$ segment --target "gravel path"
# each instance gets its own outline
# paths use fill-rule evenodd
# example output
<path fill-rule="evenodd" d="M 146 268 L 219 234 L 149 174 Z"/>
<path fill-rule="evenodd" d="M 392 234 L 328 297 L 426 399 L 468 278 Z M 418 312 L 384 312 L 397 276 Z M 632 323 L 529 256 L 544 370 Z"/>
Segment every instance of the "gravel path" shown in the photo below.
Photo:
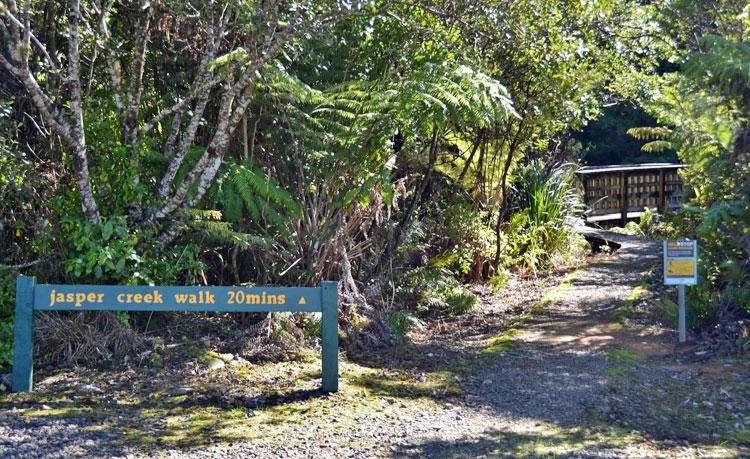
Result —
<path fill-rule="evenodd" d="M 673 429 L 658 430 L 647 405 L 656 401 L 651 391 L 680 384 L 681 394 L 694 392 L 695 381 L 681 378 L 685 373 L 700 374 L 699 370 L 675 370 L 672 365 L 675 355 L 673 344 L 665 345 L 662 329 L 655 333 L 641 328 L 624 329 L 612 320 L 612 314 L 644 279 L 644 273 L 658 264 L 661 252 L 659 243 L 606 232 L 592 231 L 597 235 L 620 245 L 616 259 L 592 264 L 573 275 L 569 287 L 563 290 L 515 336 L 517 346 L 499 357 L 494 364 L 484 369 L 479 379 L 482 383 L 469 387 L 468 411 L 462 421 L 477 427 L 470 435 L 448 430 L 429 437 L 413 438 L 399 446 L 396 456 L 420 457 L 531 457 L 542 456 L 601 458 L 611 457 L 674 458 L 699 457 L 750 457 L 747 447 L 725 449 L 719 446 L 717 426 L 706 425 L 704 418 L 714 418 L 700 415 L 681 431 L 674 425 L 685 420 L 673 415 L 660 417 Z M 609 350 L 618 348 L 625 343 L 634 343 L 652 352 L 657 349 L 657 357 L 634 366 L 627 379 L 610 374 Z M 737 406 L 737 400 L 750 394 L 748 384 L 742 384 L 743 393 L 725 394 L 735 406 L 727 405 L 727 412 L 740 419 L 749 413 L 747 404 Z M 743 374 L 732 374 L 728 367 L 720 372 L 737 381 L 747 381 L 747 367 L 743 365 Z M 706 383 L 712 395 L 719 386 L 715 378 Z M 606 426 L 609 422 L 638 428 L 634 430 Z M 692 397 L 700 404 L 713 406 L 711 402 L 699 402 L 704 393 Z M 670 331 L 667 343 L 673 343 L 676 337 Z M 699 443 L 713 433 L 713 442 Z M 670 399 L 662 403 L 675 404 Z"/>
<path fill-rule="evenodd" d="M 469 388 L 470 424 L 482 427 L 469 437 L 451 435 L 414 439 L 400 448 L 400 453 L 415 457 L 523 455 L 533 454 L 533 448 L 537 443 L 566 446 L 568 442 L 561 433 L 581 426 L 587 410 L 600 405 L 606 394 L 607 374 L 607 356 L 601 351 L 615 339 L 607 326 L 608 318 L 619 302 L 629 296 L 644 272 L 657 261 L 659 250 L 655 243 L 608 233 L 606 237 L 622 245 L 615 260 L 596 263 L 572 275 L 569 287 L 563 290 L 515 336 L 517 346 L 500 356 L 493 365 L 484 369 L 478 385 Z M 583 457 L 632 457 L 634 451 L 601 443 L 574 453 Z M 653 458 L 654 449 L 636 455 Z"/>
<path fill-rule="evenodd" d="M 43 410 L 43 398 L 0 405 L 0 457 L 201 457 L 530 457 L 553 454 L 560 457 L 737 457 L 738 451 L 667 439 L 607 427 L 607 413 L 611 413 L 613 380 L 609 371 L 608 348 L 624 339 L 651 339 L 617 327 L 611 322 L 611 314 L 642 279 L 642 273 L 657 263 L 660 250 L 656 243 L 608 234 L 621 245 L 616 258 L 596 262 L 575 273 L 545 301 L 545 306 L 508 338 L 506 351 L 481 356 L 482 339 L 456 334 L 413 344 L 421 359 L 427 359 L 429 369 L 449 372 L 463 391 L 458 395 L 437 398 L 433 393 L 404 395 L 396 385 L 359 384 L 345 363 L 342 369 L 342 392 L 332 397 L 314 397 L 306 409 L 303 401 L 279 401 L 294 408 L 276 430 L 258 427 L 258 438 L 249 441 L 239 438 L 231 442 L 217 435 L 216 425 L 195 432 L 196 437 L 215 435 L 218 443 L 191 448 L 156 445 L 144 450 L 138 443 L 118 442 L 112 428 L 95 429 L 114 422 L 84 416 L 22 418 L 17 413 L 30 407 Z M 404 365 L 403 371 L 415 378 L 415 384 L 428 378 L 423 367 Z M 143 435 L 158 431 L 158 426 L 143 427 Z M 391 374 L 380 368 L 382 378 Z M 246 422 L 252 425 L 254 417 L 248 417 Z M 115 425 L 129 420 L 114 420 Z M 503 329 L 494 329 L 495 337 Z M 630 397 L 639 397 L 631 390 Z"/>

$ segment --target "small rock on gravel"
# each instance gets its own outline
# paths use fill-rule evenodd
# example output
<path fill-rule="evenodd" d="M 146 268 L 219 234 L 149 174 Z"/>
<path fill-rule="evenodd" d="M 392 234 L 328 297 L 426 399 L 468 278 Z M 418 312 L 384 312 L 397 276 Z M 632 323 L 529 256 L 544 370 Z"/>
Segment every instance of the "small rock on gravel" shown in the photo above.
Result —
<path fill-rule="evenodd" d="M 206 363 L 206 367 L 210 370 L 218 370 L 222 369 L 226 365 L 224 361 L 218 358 L 212 358 Z"/>

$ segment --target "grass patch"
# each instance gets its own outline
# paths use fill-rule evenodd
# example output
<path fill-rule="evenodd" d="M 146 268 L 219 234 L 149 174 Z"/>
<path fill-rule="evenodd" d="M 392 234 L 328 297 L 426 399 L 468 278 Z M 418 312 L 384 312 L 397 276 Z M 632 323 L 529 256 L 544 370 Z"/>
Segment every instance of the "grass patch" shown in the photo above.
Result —
<path fill-rule="evenodd" d="M 615 311 L 612 312 L 611 320 L 618 322 L 623 322 L 643 311 L 638 308 L 638 304 L 641 299 L 651 293 L 650 288 L 648 284 L 640 284 L 634 288 L 630 294 Z"/>
<path fill-rule="evenodd" d="M 456 373 L 452 371 L 437 371 L 425 373 L 416 378 L 403 371 L 390 371 L 384 372 L 362 373 L 351 378 L 353 385 L 367 390 L 368 395 L 384 396 L 407 399 L 455 397 L 463 394 L 463 390 L 457 383 Z"/>
<path fill-rule="evenodd" d="M 90 415 L 93 411 L 92 407 L 82 406 L 77 406 L 70 402 L 63 404 L 58 404 L 54 407 L 50 407 L 47 409 L 39 407 L 40 408 L 30 408 L 21 412 L 21 417 L 26 419 L 40 417 L 44 418 L 59 417 L 81 417 Z"/>
<path fill-rule="evenodd" d="M 518 346 L 518 341 L 514 338 L 520 331 L 514 327 L 506 330 L 500 336 L 492 338 L 488 341 L 487 345 L 481 352 L 481 354 L 489 356 L 502 354 Z"/>
<path fill-rule="evenodd" d="M 678 304 L 670 299 L 665 297 L 654 300 L 654 312 L 656 319 L 661 321 L 671 328 L 676 328 L 678 324 L 679 308 Z"/>
<path fill-rule="evenodd" d="M 619 346 L 611 346 L 606 354 L 608 358 L 608 365 L 607 372 L 609 377 L 613 379 L 622 378 L 629 374 L 633 367 L 639 363 L 643 358 L 640 356 L 629 350 Z"/>

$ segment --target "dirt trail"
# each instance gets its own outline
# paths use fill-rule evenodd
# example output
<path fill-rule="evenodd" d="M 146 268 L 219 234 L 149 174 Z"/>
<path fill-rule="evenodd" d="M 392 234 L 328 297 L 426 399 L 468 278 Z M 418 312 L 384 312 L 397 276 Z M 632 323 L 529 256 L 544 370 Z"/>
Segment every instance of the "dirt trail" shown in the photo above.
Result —
<path fill-rule="evenodd" d="M 352 356 L 342 362 L 341 392 L 332 396 L 319 396 L 318 361 L 260 366 L 233 365 L 212 374 L 191 366 L 171 370 L 131 369 L 127 371 L 73 372 L 48 377 L 32 395 L 0 397 L 0 457 L 115 457 L 547 457 L 750 457 L 750 372 L 746 361 L 724 360 L 692 364 L 689 349 L 675 347 L 675 332 L 647 324 L 622 320 L 622 308 L 638 309 L 633 293 L 659 261 L 658 243 L 609 234 L 621 246 L 615 257 L 597 261 L 573 273 L 541 298 L 555 278 L 518 284 L 486 304 L 480 312 L 431 325 L 422 337 L 370 358 Z M 106 388 L 92 393 L 81 388 L 87 384 Z M 191 387 L 188 395 L 175 395 L 184 384 Z M 641 306 L 648 310 L 648 295 Z"/>
<path fill-rule="evenodd" d="M 654 400 L 644 386 L 651 389 L 674 379 L 677 355 L 672 344 L 676 339 L 672 332 L 646 330 L 642 327 L 625 327 L 613 319 L 613 313 L 632 296 L 635 287 L 643 281 L 644 273 L 659 263 L 660 247 L 654 242 L 608 233 L 600 233 L 620 244 L 616 259 L 592 264 L 571 276 L 567 287 L 558 290 L 540 312 L 513 334 L 514 347 L 496 358 L 493 364 L 483 370 L 480 384 L 468 388 L 468 410 L 460 422 L 476 426 L 471 435 L 461 435 L 449 430 L 443 435 L 414 439 L 399 449 L 398 453 L 415 457 L 476 457 L 553 455 L 563 457 L 732 457 L 748 454 L 747 449 L 715 446 L 721 442 L 713 435 L 708 443 L 702 445 L 700 436 L 680 431 L 679 421 L 690 422 L 672 414 L 667 420 L 677 432 L 664 431 L 648 421 L 646 410 L 638 414 L 644 403 Z M 747 366 L 727 365 L 721 373 L 735 378 L 743 391 L 747 391 Z M 620 409 L 632 408 L 635 413 L 614 413 L 612 398 L 620 402 Z M 716 426 L 707 425 L 710 434 Z M 732 413 L 740 407 L 730 406 Z"/>

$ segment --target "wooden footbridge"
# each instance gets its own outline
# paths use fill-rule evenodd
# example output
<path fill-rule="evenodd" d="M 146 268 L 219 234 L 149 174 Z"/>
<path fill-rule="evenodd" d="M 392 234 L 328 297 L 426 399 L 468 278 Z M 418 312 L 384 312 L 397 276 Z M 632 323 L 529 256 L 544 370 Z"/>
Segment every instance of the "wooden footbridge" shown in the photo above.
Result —
<path fill-rule="evenodd" d="M 596 166 L 584 166 L 576 172 L 583 183 L 585 203 L 588 209 L 587 222 L 605 224 L 619 222 L 622 226 L 630 219 L 635 219 L 643 215 L 646 207 L 655 208 L 661 213 L 665 210 L 678 208 L 681 202 L 683 193 L 683 183 L 678 171 L 687 165 L 672 163 L 654 163 L 647 164 Z"/>

